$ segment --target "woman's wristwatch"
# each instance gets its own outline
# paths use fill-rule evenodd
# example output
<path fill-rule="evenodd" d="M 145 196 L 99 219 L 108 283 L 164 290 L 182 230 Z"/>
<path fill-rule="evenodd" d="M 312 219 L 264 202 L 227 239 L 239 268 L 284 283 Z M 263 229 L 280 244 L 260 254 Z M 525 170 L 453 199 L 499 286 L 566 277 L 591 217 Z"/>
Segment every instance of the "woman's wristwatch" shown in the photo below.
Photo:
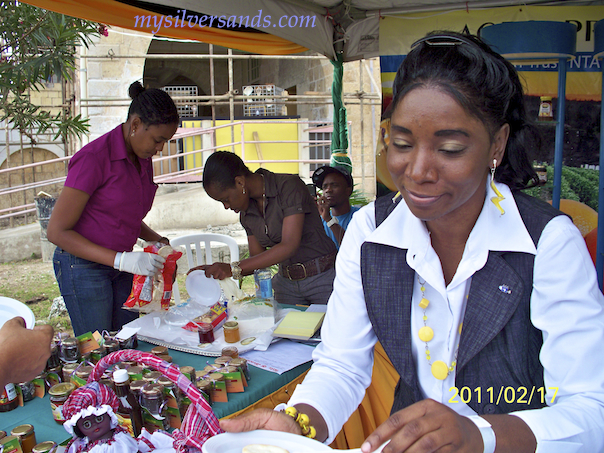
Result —
<path fill-rule="evenodd" d="M 242 270 L 240 266 L 239 265 L 240 261 L 235 261 L 231 263 L 231 268 L 232 278 L 238 281 L 241 277 Z"/>

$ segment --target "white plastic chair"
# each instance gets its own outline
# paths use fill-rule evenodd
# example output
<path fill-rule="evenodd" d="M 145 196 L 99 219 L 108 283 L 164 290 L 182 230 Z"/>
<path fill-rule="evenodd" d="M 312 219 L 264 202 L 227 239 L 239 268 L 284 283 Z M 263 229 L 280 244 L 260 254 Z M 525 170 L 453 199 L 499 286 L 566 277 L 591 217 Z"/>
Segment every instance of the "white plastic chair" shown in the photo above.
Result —
<path fill-rule="evenodd" d="M 233 237 L 227 235 L 211 233 L 199 233 L 180 236 L 170 240 L 170 245 L 175 248 L 180 246 L 184 246 L 188 262 L 189 269 L 200 265 L 213 263 L 212 255 L 211 242 L 216 242 L 225 244 L 229 247 L 230 253 L 230 262 L 239 261 L 239 247 L 236 241 Z M 175 304 L 180 304 L 180 295 L 177 282 L 173 286 L 173 293 Z M 205 249 L 205 261 L 203 260 L 202 245 Z M 196 250 L 196 263 L 193 257 L 193 250 Z"/>

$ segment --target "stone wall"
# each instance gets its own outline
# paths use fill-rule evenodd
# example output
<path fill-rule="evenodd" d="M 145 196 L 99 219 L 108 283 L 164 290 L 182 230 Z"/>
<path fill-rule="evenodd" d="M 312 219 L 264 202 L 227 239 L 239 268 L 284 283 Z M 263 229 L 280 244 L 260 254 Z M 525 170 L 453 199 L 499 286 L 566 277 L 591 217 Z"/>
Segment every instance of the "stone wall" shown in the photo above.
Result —
<path fill-rule="evenodd" d="M 112 99 L 121 99 L 120 106 L 107 106 L 83 107 L 82 112 L 84 116 L 89 118 L 91 127 L 87 141 L 91 141 L 110 131 L 126 120 L 128 108 L 130 101 L 128 97 L 128 88 L 131 83 L 138 80 L 142 82 L 145 58 L 120 58 L 92 59 L 80 60 L 81 72 L 85 72 L 88 77 L 82 77 L 81 84 L 86 84 L 81 93 L 91 100 L 106 101 Z M 88 50 L 82 49 L 82 55 L 95 56 L 122 55 L 146 55 L 153 35 L 112 27 L 107 37 L 96 38 Z"/>

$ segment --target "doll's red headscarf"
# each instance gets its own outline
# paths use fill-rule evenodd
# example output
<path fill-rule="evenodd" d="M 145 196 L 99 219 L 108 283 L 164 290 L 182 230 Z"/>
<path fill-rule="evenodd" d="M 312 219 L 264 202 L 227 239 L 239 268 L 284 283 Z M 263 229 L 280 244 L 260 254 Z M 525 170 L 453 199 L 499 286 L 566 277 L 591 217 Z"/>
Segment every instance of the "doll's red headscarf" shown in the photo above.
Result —
<path fill-rule="evenodd" d="M 92 382 L 73 391 L 65 403 L 62 408 L 63 415 L 66 420 L 64 424 L 65 429 L 73 436 L 75 436 L 74 429 L 79 419 L 87 417 L 91 415 L 99 415 L 108 414 L 111 419 L 111 428 L 116 429 L 118 422 L 115 412 L 119 409 L 119 401 L 115 393 L 112 389 L 101 383 L 97 382 Z"/>

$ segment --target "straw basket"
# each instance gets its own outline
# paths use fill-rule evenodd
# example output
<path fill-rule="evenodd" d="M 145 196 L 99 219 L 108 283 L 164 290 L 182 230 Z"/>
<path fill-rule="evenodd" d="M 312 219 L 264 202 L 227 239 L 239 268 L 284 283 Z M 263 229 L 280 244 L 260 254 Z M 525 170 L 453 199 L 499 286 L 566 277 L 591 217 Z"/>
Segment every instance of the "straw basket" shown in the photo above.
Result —
<path fill-rule="evenodd" d="M 99 380 L 107 368 L 116 363 L 124 361 L 136 361 L 144 364 L 160 372 L 167 377 L 184 392 L 191 401 L 184 418 L 181 428 L 171 433 L 174 440 L 174 447 L 177 452 L 185 452 L 189 450 L 201 449 L 204 442 L 212 436 L 224 432 L 220 429 L 218 420 L 213 412 L 211 407 L 193 383 L 181 373 L 178 367 L 163 360 L 152 354 L 135 350 L 120 350 L 106 356 L 98 362 L 88 379 L 88 383 Z"/>

